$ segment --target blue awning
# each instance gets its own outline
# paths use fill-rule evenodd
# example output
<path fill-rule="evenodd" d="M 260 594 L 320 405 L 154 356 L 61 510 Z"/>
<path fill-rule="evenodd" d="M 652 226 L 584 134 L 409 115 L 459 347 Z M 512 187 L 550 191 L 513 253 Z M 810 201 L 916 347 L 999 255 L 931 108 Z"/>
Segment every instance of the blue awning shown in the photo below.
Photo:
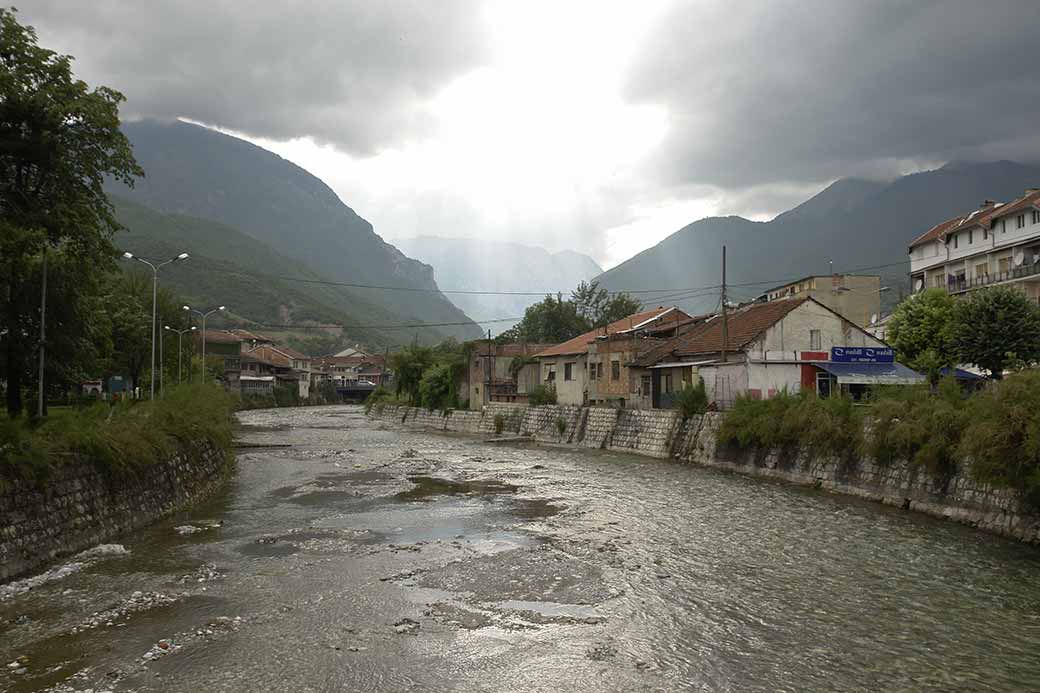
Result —
<path fill-rule="evenodd" d="M 815 362 L 814 365 L 837 377 L 838 384 L 893 385 L 906 385 L 920 383 L 926 380 L 925 376 L 899 363 L 851 363 Z"/>
<path fill-rule="evenodd" d="M 978 374 L 958 368 L 952 369 L 945 367 L 939 370 L 940 376 L 945 377 L 952 374 L 956 380 L 983 381 L 987 378 Z"/>

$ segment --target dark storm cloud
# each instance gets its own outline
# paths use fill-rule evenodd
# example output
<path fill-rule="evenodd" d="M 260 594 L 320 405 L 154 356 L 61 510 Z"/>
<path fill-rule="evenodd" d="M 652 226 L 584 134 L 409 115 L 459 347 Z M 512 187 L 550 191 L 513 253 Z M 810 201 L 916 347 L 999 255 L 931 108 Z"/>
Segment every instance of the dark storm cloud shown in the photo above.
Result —
<path fill-rule="evenodd" d="M 1038 158 L 1040 111 L 1040 14 L 1035 1 L 848 2 L 795 0 L 782 2 L 725 2 L 676 5 L 653 32 L 627 82 L 628 100 L 665 105 L 670 112 L 671 130 L 652 167 L 671 184 L 712 184 L 727 188 L 781 182 L 822 181 L 853 173 L 882 174 L 914 161 L 933 163 L 955 158 Z"/>
<path fill-rule="evenodd" d="M 484 50 L 478 10 L 470 1 L 299 2 L 226 0 L 163 2 L 132 0 L 97 0 L 90 2 L 39 0 L 21 8 L 20 20 L 37 27 L 42 45 L 76 57 L 75 71 L 90 83 L 110 85 L 128 96 L 124 116 L 184 117 L 261 137 L 280 139 L 309 135 L 354 153 L 366 153 L 421 133 L 428 124 L 422 104 L 445 82 L 480 63 Z"/>

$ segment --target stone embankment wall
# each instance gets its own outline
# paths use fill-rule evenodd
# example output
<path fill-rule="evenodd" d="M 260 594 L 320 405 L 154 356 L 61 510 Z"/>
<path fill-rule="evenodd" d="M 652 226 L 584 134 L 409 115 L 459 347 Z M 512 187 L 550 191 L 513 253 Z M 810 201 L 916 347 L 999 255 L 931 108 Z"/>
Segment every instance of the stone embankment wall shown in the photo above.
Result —
<path fill-rule="evenodd" d="M 124 473 L 108 477 L 92 463 L 72 460 L 56 465 L 45 480 L 5 482 L 0 487 L 0 581 L 25 573 L 60 558 L 89 548 L 117 536 L 140 528 L 202 498 L 218 488 L 230 473 L 233 458 L 222 449 L 202 444 L 196 450 L 179 453 L 139 474 Z"/>
<path fill-rule="evenodd" d="M 805 454 L 785 455 L 734 450 L 717 445 L 717 434 L 723 415 L 712 412 L 683 421 L 676 410 L 629 410 L 598 407 L 550 406 L 527 408 L 520 405 L 490 404 L 482 412 L 466 411 L 429 412 L 417 408 L 387 406 L 370 412 L 373 418 L 438 430 L 486 434 L 494 434 L 496 415 L 502 415 L 504 436 L 524 435 L 545 443 L 564 444 L 672 459 L 733 472 L 783 481 L 860 497 L 948 519 L 1031 544 L 1040 544 L 1040 515 L 1023 512 L 1016 493 L 983 485 L 961 472 L 943 483 L 921 469 L 902 461 L 881 465 L 870 459 L 817 458 Z M 564 422 L 562 435 L 557 420 Z"/>

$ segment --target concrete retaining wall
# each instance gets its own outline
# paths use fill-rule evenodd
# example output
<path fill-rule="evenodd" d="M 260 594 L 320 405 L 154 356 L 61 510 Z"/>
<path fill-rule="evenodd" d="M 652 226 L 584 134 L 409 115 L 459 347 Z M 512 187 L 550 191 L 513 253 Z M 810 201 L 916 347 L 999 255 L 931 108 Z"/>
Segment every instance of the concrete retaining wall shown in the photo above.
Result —
<path fill-rule="evenodd" d="M 602 407 L 546 406 L 527 409 L 517 405 L 491 404 L 481 412 L 430 413 L 406 407 L 387 407 L 373 410 L 370 415 L 381 420 L 432 429 L 494 435 L 494 416 L 502 414 L 506 424 L 502 435 L 525 435 L 541 442 L 582 446 L 677 460 L 728 471 L 809 486 L 865 498 L 951 520 L 1033 544 L 1040 544 L 1040 516 L 1023 512 L 1015 493 L 979 484 L 965 474 L 957 474 L 943 486 L 926 472 L 902 461 L 880 466 L 870 459 L 848 460 L 812 458 L 803 453 L 783 460 L 777 453 L 755 454 L 718 447 L 717 434 L 723 414 L 709 413 L 683 421 L 676 410 L 622 410 Z M 557 422 L 561 418 L 567 423 L 561 436 Z"/>
<path fill-rule="evenodd" d="M 0 580 L 8 579 L 147 525 L 211 493 L 226 479 L 232 467 L 231 458 L 221 450 L 208 446 L 182 452 L 138 475 L 107 476 L 89 462 L 70 460 L 56 466 L 45 481 L 15 481 L 0 488 Z"/>

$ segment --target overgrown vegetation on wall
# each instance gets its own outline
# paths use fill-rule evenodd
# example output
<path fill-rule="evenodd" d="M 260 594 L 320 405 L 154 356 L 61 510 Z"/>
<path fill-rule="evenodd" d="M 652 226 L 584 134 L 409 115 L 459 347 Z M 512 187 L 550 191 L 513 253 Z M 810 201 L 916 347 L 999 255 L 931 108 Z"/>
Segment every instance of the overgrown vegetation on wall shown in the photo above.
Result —
<path fill-rule="evenodd" d="M 708 397 L 703 379 L 698 378 L 696 385 L 687 384 L 673 396 L 673 408 L 680 410 L 684 421 L 696 415 L 702 414 L 708 410 Z"/>
<path fill-rule="evenodd" d="M 775 451 L 787 455 L 803 450 L 811 455 L 847 458 L 867 455 L 883 465 L 903 460 L 931 474 L 940 488 L 956 473 L 963 470 L 978 481 L 1017 491 L 1028 508 L 1040 509 L 1040 369 L 1015 373 L 972 396 L 965 395 L 952 379 L 943 380 L 934 392 L 927 385 L 883 388 L 869 406 L 858 407 L 846 398 L 819 399 L 810 393 L 792 395 L 784 393 L 768 400 L 740 399 L 725 416 L 718 437 L 719 443 L 746 450 Z"/>
<path fill-rule="evenodd" d="M 180 449 L 187 450 L 200 443 L 208 443 L 230 451 L 232 443 L 232 415 L 235 399 L 218 386 L 196 384 L 169 389 L 166 398 L 152 402 L 128 400 L 114 404 L 98 403 L 78 408 L 55 410 L 43 423 L 35 427 L 23 417 L 0 419 L 0 480 L 20 478 L 45 478 L 52 466 L 71 460 L 95 465 L 107 473 L 114 474 L 141 472 Z"/>

